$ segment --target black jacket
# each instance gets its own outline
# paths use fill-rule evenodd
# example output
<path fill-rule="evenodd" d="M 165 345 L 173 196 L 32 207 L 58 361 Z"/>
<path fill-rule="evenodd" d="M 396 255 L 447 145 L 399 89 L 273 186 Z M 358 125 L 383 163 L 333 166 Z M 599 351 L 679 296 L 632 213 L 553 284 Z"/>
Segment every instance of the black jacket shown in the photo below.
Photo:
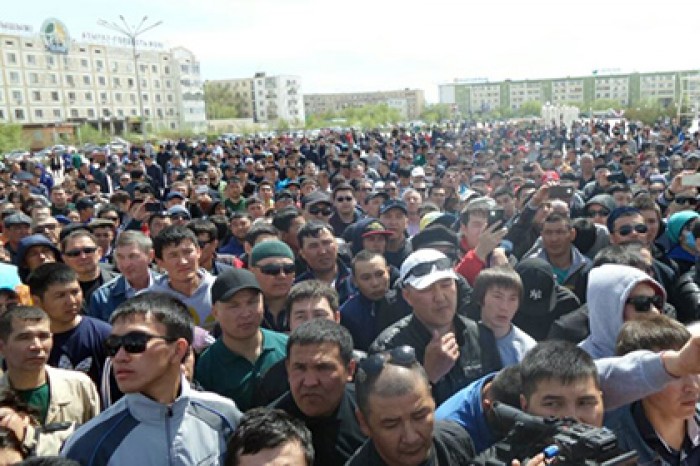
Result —
<path fill-rule="evenodd" d="M 342 466 L 367 439 L 360 429 L 355 416 L 356 405 L 354 386 L 348 383 L 345 393 L 335 414 L 325 418 L 311 418 L 303 414 L 295 402 L 290 392 L 289 392 L 269 406 L 273 408 L 281 409 L 293 417 L 302 421 L 311 432 L 315 455 L 314 466 Z"/>
<path fill-rule="evenodd" d="M 435 421 L 432 438 L 433 444 L 428 459 L 420 466 L 454 466 L 470 464 L 474 456 L 474 448 L 472 440 L 466 430 L 452 421 Z M 377 451 L 373 442 L 370 438 L 355 454 L 348 462 L 346 466 L 387 466 Z"/>
<path fill-rule="evenodd" d="M 699 279 L 696 268 L 692 266 L 691 270 L 681 276 L 677 282 L 672 293 L 675 299 L 678 320 L 683 323 L 689 323 L 700 319 L 700 286 Z"/>
<path fill-rule="evenodd" d="M 433 397 L 438 405 L 473 381 L 491 372 L 500 370 L 502 366 L 499 353 L 493 333 L 485 327 L 457 313 L 454 318 L 454 324 L 455 334 L 460 351 L 459 358 L 450 371 L 439 381 L 433 385 Z M 405 345 L 413 347 L 419 362 L 423 365 L 425 358 L 425 349 L 432 338 L 431 332 L 412 314 L 385 329 L 370 347 L 370 354 L 388 350 Z"/>

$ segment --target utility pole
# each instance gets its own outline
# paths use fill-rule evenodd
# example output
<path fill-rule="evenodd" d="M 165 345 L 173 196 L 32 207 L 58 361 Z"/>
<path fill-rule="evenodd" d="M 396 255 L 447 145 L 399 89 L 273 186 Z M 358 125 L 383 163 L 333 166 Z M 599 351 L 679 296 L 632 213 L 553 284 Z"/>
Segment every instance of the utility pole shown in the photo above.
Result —
<path fill-rule="evenodd" d="M 145 138 L 146 132 L 146 121 L 143 103 L 143 98 L 141 90 L 140 75 L 138 62 L 137 43 L 137 38 L 146 32 L 162 24 L 162 20 L 148 25 L 146 23 L 148 17 L 144 16 L 141 21 L 136 27 L 128 24 L 123 15 L 120 15 L 121 24 L 113 21 L 109 22 L 101 19 L 96 23 L 101 26 L 119 33 L 129 39 L 132 47 L 137 93 L 141 123 L 141 133 Z"/>

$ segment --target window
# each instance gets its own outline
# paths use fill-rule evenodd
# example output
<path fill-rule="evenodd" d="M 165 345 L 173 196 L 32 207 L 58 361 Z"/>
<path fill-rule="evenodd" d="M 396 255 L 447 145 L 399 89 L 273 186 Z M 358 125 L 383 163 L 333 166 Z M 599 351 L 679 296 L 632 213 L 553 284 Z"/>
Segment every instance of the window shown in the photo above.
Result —
<path fill-rule="evenodd" d="M 98 79 L 98 84 L 101 86 L 106 86 L 106 78 L 103 76 L 99 76 Z"/>
<path fill-rule="evenodd" d="M 53 56 L 50 55 L 46 57 L 46 61 L 47 65 L 52 66 L 55 64 L 55 60 Z"/>
<path fill-rule="evenodd" d="M 170 74 L 170 67 L 168 66 L 164 66 L 164 74 Z"/>
<path fill-rule="evenodd" d="M 52 101 L 57 102 L 60 100 L 59 97 L 59 93 L 56 91 L 52 91 L 51 93 L 51 97 Z"/>
<path fill-rule="evenodd" d="M 158 80 L 154 80 L 154 86 L 156 89 L 160 89 L 160 81 Z"/>
<path fill-rule="evenodd" d="M 141 73 L 145 73 L 147 70 L 147 66 L 143 64 L 142 63 L 139 67 Z"/>
<path fill-rule="evenodd" d="M 82 68 L 88 68 L 88 60 L 86 59 L 81 59 L 80 62 Z"/>
<path fill-rule="evenodd" d="M 66 82 L 69 86 L 74 87 L 75 85 L 74 77 L 71 75 L 66 75 Z"/>
<path fill-rule="evenodd" d="M 116 87 L 120 87 L 121 83 L 120 78 L 116 77 L 114 77 L 113 80 L 113 86 Z"/>
<path fill-rule="evenodd" d="M 118 70 L 118 63 L 115 61 L 111 63 L 112 67 L 112 72 L 117 72 Z"/>
<path fill-rule="evenodd" d="M 41 93 L 38 91 L 33 91 L 32 94 L 32 100 L 36 102 L 41 101 Z"/>
<path fill-rule="evenodd" d="M 16 121 L 17 120 L 24 120 L 25 118 L 25 114 L 23 109 L 15 109 L 14 112 Z"/>
<path fill-rule="evenodd" d="M 170 103 L 174 102 L 173 101 L 173 96 L 170 94 L 168 94 L 167 97 L 167 101 Z"/>
<path fill-rule="evenodd" d="M 19 72 L 13 71 L 12 71 L 9 73 L 10 83 L 15 84 L 19 84 L 20 82 L 20 76 Z"/>
<path fill-rule="evenodd" d="M 35 117 L 39 119 L 43 118 L 43 110 L 39 109 L 36 109 L 35 112 Z"/>
<path fill-rule="evenodd" d="M 57 84 L 57 75 L 52 73 L 48 75 L 48 79 L 50 84 Z"/>
<path fill-rule="evenodd" d="M 127 84 L 129 88 L 134 87 L 134 79 L 132 78 L 127 78 Z"/>
<path fill-rule="evenodd" d="M 103 109 L 102 112 L 103 117 L 110 117 L 110 113 L 109 109 Z"/>
<path fill-rule="evenodd" d="M 115 93 L 114 96 L 116 102 L 122 102 L 122 94 L 120 93 Z"/>
<path fill-rule="evenodd" d="M 93 118 L 95 117 L 95 113 L 94 109 L 88 109 L 87 112 L 88 118 Z"/>
<path fill-rule="evenodd" d="M 36 65 L 36 56 L 34 55 L 27 55 L 26 57 L 28 66 L 29 65 Z"/>
<path fill-rule="evenodd" d="M 89 75 L 84 75 L 83 78 L 83 82 L 85 85 L 89 85 L 91 84 L 91 80 Z"/>
<path fill-rule="evenodd" d="M 1 120 L 5 120 L 5 117 L 4 110 L 1 110 L 0 108 L 0 118 Z"/>
<path fill-rule="evenodd" d="M 104 62 L 101 60 L 96 60 L 95 65 L 96 63 L 96 67 L 98 70 L 102 70 L 103 66 L 104 66 Z M 99 51 L 95 51 L 96 54 Z"/>
<path fill-rule="evenodd" d="M 132 104 L 136 104 L 136 95 L 132 93 L 130 95 L 130 100 Z"/>
<path fill-rule="evenodd" d="M 101 92 L 100 95 L 100 100 L 102 103 L 106 103 L 108 100 L 108 94 L 105 92 Z"/>
<path fill-rule="evenodd" d="M 158 72 L 158 68 L 157 65 L 153 64 L 151 67 L 151 69 L 153 73 L 157 73 Z"/>
<path fill-rule="evenodd" d="M 79 116 L 79 111 L 76 109 L 71 109 L 70 112 L 71 118 L 78 118 Z"/>
<path fill-rule="evenodd" d="M 161 96 L 160 94 L 156 94 L 155 99 L 155 100 L 157 103 L 161 103 Z"/>
<path fill-rule="evenodd" d="M 68 92 L 68 98 L 71 103 L 75 101 L 76 99 L 76 93 L 74 92 Z"/>
<path fill-rule="evenodd" d="M 15 53 L 10 53 L 7 53 L 7 62 L 10 64 L 17 64 L 17 58 Z"/>
<path fill-rule="evenodd" d="M 29 73 L 29 80 L 30 84 L 38 84 L 39 82 L 38 74 L 36 73 Z"/>
<path fill-rule="evenodd" d="M 91 92 L 87 92 L 84 94 L 85 100 L 90 101 L 92 101 L 92 94 Z"/>
<path fill-rule="evenodd" d="M 124 113 L 123 109 L 117 109 L 117 115 L 120 117 L 124 117 Z"/>

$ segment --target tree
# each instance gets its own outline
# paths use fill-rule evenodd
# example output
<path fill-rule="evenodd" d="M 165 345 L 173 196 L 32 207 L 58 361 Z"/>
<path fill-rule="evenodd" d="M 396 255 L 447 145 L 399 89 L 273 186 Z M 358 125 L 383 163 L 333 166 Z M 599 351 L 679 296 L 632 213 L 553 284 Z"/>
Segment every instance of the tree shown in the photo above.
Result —
<path fill-rule="evenodd" d="M 664 107 L 660 101 L 653 99 L 646 99 L 648 100 L 641 101 L 636 105 L 625 110 L 625 118 L 632 120 L 638 120 L 648 125 L 652 125 L 660 119 L 667 117 L 674 117 L 676 108 L 672 106 Z"/>
<path fill-rule="evenodd" d="M 445 120 L 450 120 L 453 113 L 452 108 L 449 104 L 433 104 L 427 106 L 420 116 L 420 119 L 430 124 L 439 123 Z"/>
<path fill-rule="evenodd" d="M 111 139 L 109 134 L 103 131 L 101 132 L 89 124 L 84 124 L 77 128 L 76 133 L 79 139 L 78 142 L 82 144 L 87 143 L 91 143 L 100 145 L 108 143 Z"/>
<path fill-rule="evenodd" d="M 542 110 L 542 103 L 538 101 L 526 101 L 521 104 L 517 111 L 517 114 L 522 117 L 540 117 Z"/>
<path fill-rule="evenodd" d="M 204 83 L 204 96 L 207 119 L 227 119 L 236 118 L 243 114 L 244 102 L 244 97 L 238 93 L 234 93 L 229 84 L 211 83 Z"/>
<path fill-rule="evenodd" d="M 397 109 L 390 107 L 386 104 L 379 104 L 375 105 L 367 105 L 359 107 L 349 107 L 337 113 L 331 112 L 319 115 L 307 115 L 305 128 L 310 129 L 323 128 L 337 126 L 337 123 L 333 120 L 343 120 L 347 126 L 362 128 L 375 128 L 381 125 L 389 125 L 400 122 L 402 120 L 400 112 Z"/>
<path fill-rule="evenodd" d="M 14 150 L 19 149 L 28 150 L 30 145 L 28 139 L 23 134 L 21 125 L 15 124 L 0 124 L 0 153 L 5 153 Z"/>

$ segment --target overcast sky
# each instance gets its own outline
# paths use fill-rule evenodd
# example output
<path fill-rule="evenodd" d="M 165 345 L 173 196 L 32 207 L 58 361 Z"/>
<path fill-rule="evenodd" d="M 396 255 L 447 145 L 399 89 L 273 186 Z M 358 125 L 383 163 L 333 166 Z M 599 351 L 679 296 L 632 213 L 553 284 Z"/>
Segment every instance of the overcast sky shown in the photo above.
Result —
<path fill-rule="evenodd" d="M 164 24 L 145 34 L 144 39 L 162 41 L 171 46 L 184 46 L 199 56 L 203 79 L 250 77 L 256 72 L 301 75 L 303 92 L 344 92 L 417 88 L 424 89 L 430 103 L 438 100 L 438 85 L 458 78 L 519 79 L 590 75 L 593 70 L 615 69 L 621 72 L 699 69 L 697 20 L 700 6 L 693 0 L 638 1 L 622 0 L 590 0 L 583 2 L 540 0 L 427 1 L 355 0 L 346 2 L 311 0 L 122 0 L 109 2 L 76 0 L 63 1 L 33 0 L 14 3 L 4 10 L 1 21 L 29 24 L 37 31 L 45 18 L 55 17 L 63 21 L 74 38 L 85 32 L 109 33 L 96 24 L 98 19 L 118 20 L 120 14 L 133 24 L 145 15 Z"/>

